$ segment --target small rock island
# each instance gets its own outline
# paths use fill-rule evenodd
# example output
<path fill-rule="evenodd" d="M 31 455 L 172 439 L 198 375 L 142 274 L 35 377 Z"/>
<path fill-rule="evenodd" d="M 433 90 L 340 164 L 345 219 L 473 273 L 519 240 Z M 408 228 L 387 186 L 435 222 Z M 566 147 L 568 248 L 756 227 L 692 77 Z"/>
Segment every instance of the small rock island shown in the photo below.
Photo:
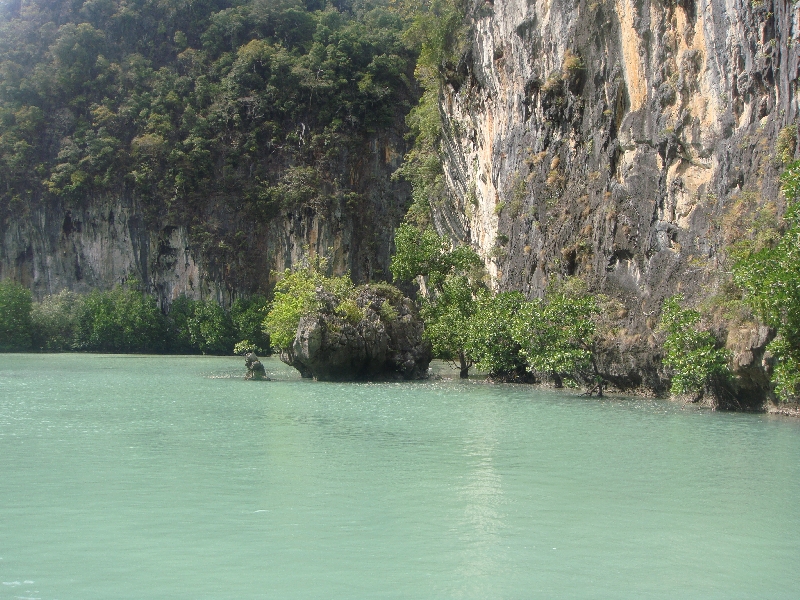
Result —
<path fill-rule="evenodd" d="M 303 377 L 324 381 L 381 380 L 390 379 L 414 380 L 426 378 L 432 355 L 430 343 L 423 338 L 423 323 L 410 299 L 403 296 L 398 289 L 388 285 L 366 285 L 358 288 L 345 300 L 319 286 L 314 290 L 315 310 L 301 317 L 293 342 L 280 353 L 281 360 L 297 369 Z"/>
<path fill-rule="evenodd" d="M 245 376 L 245 380 L 269 381 L 264 367 L 255 353 L 251 352 L 245 355 L 245 364 L 247 368 L 247 372 Z"/>

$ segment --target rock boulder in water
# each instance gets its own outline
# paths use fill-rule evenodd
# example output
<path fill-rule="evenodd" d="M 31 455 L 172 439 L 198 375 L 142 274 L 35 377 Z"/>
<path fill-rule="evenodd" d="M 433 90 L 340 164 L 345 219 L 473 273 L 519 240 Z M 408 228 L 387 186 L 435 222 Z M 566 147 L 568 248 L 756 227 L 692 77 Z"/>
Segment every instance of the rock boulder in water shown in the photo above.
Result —
<path fill-rule="evenodd" d="M 265 369 L 263 365 L 255 354 L 251 352 L 245 356 L 245 363 L 247 368 L 247 372 L 244 379 L 251 380 L 270 380 L 266 375 Z"/>
<path fill-rule="evenodd" d="M 382 379 L 422 379 L 427 377 L 428 367 L 432 357 L 430 344 L 423 339 L 423 323 L 417 314 L 411 301 L 386 286 L 364 286 L 353 301 L 359 310 L 344 311 L 337 303 L 335 297 L 321 289 L 317 289 L 318 311 L 301 319 L 292 349 L 281 354 L 281 359 L 299 370 L 302 376 L 324 381 L 340 381 Z"/>

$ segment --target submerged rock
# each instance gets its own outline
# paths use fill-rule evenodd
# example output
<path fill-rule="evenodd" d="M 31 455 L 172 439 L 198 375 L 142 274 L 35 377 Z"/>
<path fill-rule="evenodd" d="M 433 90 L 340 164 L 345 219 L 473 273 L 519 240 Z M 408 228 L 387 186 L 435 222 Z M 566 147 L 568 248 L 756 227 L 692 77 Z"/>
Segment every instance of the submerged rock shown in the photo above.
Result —
<path fill-rule="evenodd" d="M 387 286 L 364 286 L 351 304 L 349 310 L 344 310 L 332 295 L 318 288 L 317 297 L 321 307 L 318 311 L 301 319 L 292 348 L 281 354 L 281 359 L 299 370 L 302 376 L 324 381 L 338 381 L 380 379 L 423 379 L 427 377 L 428 367 L 432 357 L 430 344 L 422 338 L 423 323 L 417 314 L 411 301 Z"/>
<path fill-rule="evenodd" d="M 269 379 L 266 375 L 265 369 L 263 365 L 255 354 L 251 352 L 245 356 L 245 364 L 247 368 L 247 372 L 245 376 L 245 380 L 264 380 L 269 381 Z"/>

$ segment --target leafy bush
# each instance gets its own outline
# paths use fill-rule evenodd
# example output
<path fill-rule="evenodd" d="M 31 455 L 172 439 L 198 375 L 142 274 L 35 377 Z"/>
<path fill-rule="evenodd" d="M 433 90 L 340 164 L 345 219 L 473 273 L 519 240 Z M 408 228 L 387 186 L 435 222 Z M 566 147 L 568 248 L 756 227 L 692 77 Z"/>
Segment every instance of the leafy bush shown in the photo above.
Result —
<path fill-rule="evenodd" d="M 270 339 L 263 329 L 263 323 L 268 311 L 269 304 L 265 296 L 255 295 L 249 298 L 240 298 L 235 300 L 230 309 L 230 315 L 232 320 L 236 338 L 240 340 L 248 340 L 252 347 L 251 351 L 261 355 L 268 353 L 270 348 Z"/>
<path fill-rule="evenodd" d="M 424 336 L 431 342 L 434 356 L 457 363 L 460 369 L 460 376 L 465 379 L 474 361 L 470 353 L 470 336 L 473 325 L 472 320 L 478 308 L 478 302 L 475 296 L 473 287 L 465 275 L 449 275 L 445 280 L 439 294 L 434 297 L 423 299 L 421 313 L 425 326 Z"/>
<path fill-rule="evenodd" d="M 440 287 L 449 274 L 465 274 L 483 267 L 483 263 L 475 251 L 470 246 L 460 245 L 450 249 L 450 243 L 430 228 L 422 229 L 405 222 L 399 226 L 395 234 L 396 251 L 391 262 L 391 271 L 396 281 L 410 281 L 419 276 L 427 277 L 429 286 Z"/>
<path fill-rule="evenodd" d="M 398 312 L 392 305 L 391 301 L 387 299 L 380 305 L 380 317 L 384 322 L 389 323 L 397 319 L 398 317 Z"/>
<path fill-rule="evenodd" d="M 775 356 L 776 362 L 773 377 L 779 397 L 784 400 L 800 398 L 800 161 L 796 161 L 787 167 L 782 176 L 782 188 L 787 201 L 787 208 L 784 217 L 784 232 L 775 243 L 761 248 L 749 243 L 739 248 L 734 268 L 734 281 L 744 292 L 745 301 L 761 321 L 774 328 L 778 335 L 767 348 Z"/>
<path fill-rule="evenodd" d="M 336 314 L 342 317 L 347 322 L 353 325 L 358 324 L 364 317 L 364 312 L 357 304 L 354 298 L 346 298 L 340 302 L 336 308 Z"/>
<path fill-rule="evenodd" d="M 183 295 L 173 300 L 166 317 L 167 325 L 167 335 L 169 342 L 170 351 L 180 354 L 193 354 L 199 351 L 193 342 L 189 325 L 189 321 L 194 315 L 197 302 Z"/>
<path fill-rule="evenodd" d="M 259 354 L 258 348 L 250 341 L 245 339 L 238 342 L 234 345 L 233 350 L 233 355 L 245 355 L 251 353 Z"/>
<path fill-rule="evenodd" d="M 154 297 L 144 294 L 137 289 L 139 282 L 132 281 L 107 292 L 94 291 L 83 298 L 78 312 L 74 348 L 82 350 L 106 352 L 161 352 L 167 349 L 167 332 L 166 323 Z"/>
<path fill-rule="evenodd" d="M 0 282 L 0 352 L 23 351 L 30 349 L 31 345 L 31 318 L 32 296 L 30 291 L 18 284 L 8 281 Z"/>
<path fill-rule="evenodd" d="M 677 295 L 665 300 L 662 309 L 660 328 L 665 334 L 663 364 L 672 371 L 671 393 L 676 394 L 692 394 L 699 398 L 707 392 L 718 393 L 721 387 L 731 376 L 729 368 L 730 352 L 720 347 L 711 332 L 698 330 L 697 326 L 701 319 L 700 313 L 694 310 L 680 308 L 684 297 Z"/>
<path fill-rule="evenodd" d="M 33 344 L 35 349 L 50 352 L 68 351 L 74 349 L 76 338 L 79 315 L 83 312 L 83 298 L 77 294 L 68 290 L 63 290 L 57 294 L 47 296 L 39 303 L 34 303 L 31 311 Z"/>
<path fill-rule="evenodd" d="M 212 301 L 205 301 L 195 303 L 194 311 L 187 324 L 193 346 L 200 350 L 204 354 L 215 354 L 220 355 L 231 354 L 235 343 L 233 323 L 229 314 L 218 304 Z"/>
<path fill-rule="evenodd" d="M 474 360 L 477 367 L 488 372 L 491 378 L 512 379 L 526 378 L 527 366 L 525 359 L 521 352 L 522 347 L 514 336 L 515 316 L 522 311 L 527 302 L 520 292 L 501 292 L 494 296 L 485 291 L 478 295 L 475 313 L 470 319 L 466 352 Z"/>
<path fill-rule="evenodd" d="M 266 298 L 259 296 L 235 301 L 229 313 L 214 302 L 199 302 L 182 295 L 173 301 L 166 316 L 162 314 L 154 297 L 138 291 L 138 281 L 132 280 L 110 291 L 95 291 L 83 296 L 67 290 L 46 297 L 39 303 L 31 303 L 29 291 L 8 282 L 0 283 L 0 327 L 13 325 L 17 329 L 1 339 L 10 341 L 8 349 L 27 349 L 32 343 L 33 349 L 51 352 L 67 351 L 181 353 L 230 354 L 237 338 L 242 338 L 251 352 L 266 353 L 269 349 L 269 339 L 261 328 L 267 306 Z"/>
<path fill-rule="evenodd" d="M 319 264 L 293 270 L 287 269 L 275 287 L 273 301 L 270 309 L 263 323 L 263 328 L 269 335 L 273 347 L 283 350 L 289 349 L 293 342 L 301 319 L 318 308 L 316 289 L 319 288 L 333 295 L 340 303 L 351 297 L 355 289 L 348 275 L 337 277 L 327 277 L 322 274 Z M 347 313 L 348 318 L 355 318 L 355 312 L 351 311 Z M 360 311 L 356 305 L 355 310 Z"/>
<path fill-rule="evenodd" d="M 564 378 L 576 382 L 587 380 L 597 387 L 598 395 L 602 395 L 602 378 L 596 365 L 596 340 L 597 329 L 594 317 L 599 313 L 598 300 L 590 294 L 574 296 L 559 290 L 550 290 L 545 299 L 526 303 L 518 313 L 514 326 L 514 337 L 522 348 L 521 352 L 528 364 L 529 369 L 541 377 L 553 377 L 559 386 Z"/>
<path fill-rule="evenodd" d="M 465 378 L 474 362 L 468 343 L 471 333 L 472 319 L 478 307 L 476 294 L 485 289 L 483 285 L 483 262 L 471 247 L 463 245 L 451 248 L 449 242 L 430 228 L 422 228 L 405 222 L 397 229 L 395 238 L 396 252 L 392 258 L 391 269 L 395 279 L 409 281 L 421 276 L 425 281 L 421 312 L 426 327 L 425 336 L 432 344 L 434 356 L 458 363 L 461 377 Z"/>

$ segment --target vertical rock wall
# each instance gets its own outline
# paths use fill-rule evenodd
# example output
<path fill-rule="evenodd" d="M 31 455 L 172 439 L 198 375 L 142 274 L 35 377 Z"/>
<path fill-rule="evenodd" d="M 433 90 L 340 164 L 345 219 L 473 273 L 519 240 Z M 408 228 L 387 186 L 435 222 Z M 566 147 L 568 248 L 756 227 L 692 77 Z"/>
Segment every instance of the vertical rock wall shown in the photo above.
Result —
<path fill-rule="evenodd" d="M 237 201 L 210 197 L 198 217 L 203 225 L 204 237 L 192 236 L 190 217 L 169 220 L 147 213 L 153 210 L 140 199 L 121 191 L 117 196 L 92 197 L 70 202 L 46 197 L 23 214 L 12 215 L 5 224 L 0 224 L 0 279 L 11 278 L 31 288 L 37 298 L 66 289 L 85 293 L 93 289 L 108 289 L 135 276 L 166 306 L 181 293 L 195 299 L 211 299 L 228 306 L 237 295 L 269 290 L 272 275 L 301 262 L 309 253 L 329 256 L 333 271 L 338 275 L 348 270 L 356 281 L 387 278 L 394 230 L 404 215 L 410 198 L 407 184 L 391 180 L 392 173 L 400 166 L 405 148 L 401 125 L 397 129 L 376 136 L 356 155 L 342 149 L 340 169 L 349 188 L 356 193 L 356 200 L 330 197 L 318 202 L 286 209 L 268 219 L 254 221 L 233 210 Z"/>
<path fill-rule="evenodd" d="M 782 0 L 642 0 L 506 0 L 474 2 L 468 15 L 472 32 L 458 65 L 452 65 L 441 99 L 446 126 L 446 174 L 451 190 L 451 204 L 436 211 L 436 225 L 456 238 L 467 240 L 479 249 L 499 287 L 538 296 L 554 274 L 583 276 L 593 289 L 621 298 L 627 309 L 625 332 L 608 368 L 634 384 L 659 388 L 653 327 L 663 298 L 681 291 L 693 302 L 709 294 L 720 281 L 725 245 L 738 234 L 724 219 L 733 206 L 780 203 L 775 141 L 782 128 L 798 121 L 799 7 Z M 735 350 L 744 356 L 754 348 L 745 344 Z M 740 334 L 737 339 L 764 337 Z"/>

